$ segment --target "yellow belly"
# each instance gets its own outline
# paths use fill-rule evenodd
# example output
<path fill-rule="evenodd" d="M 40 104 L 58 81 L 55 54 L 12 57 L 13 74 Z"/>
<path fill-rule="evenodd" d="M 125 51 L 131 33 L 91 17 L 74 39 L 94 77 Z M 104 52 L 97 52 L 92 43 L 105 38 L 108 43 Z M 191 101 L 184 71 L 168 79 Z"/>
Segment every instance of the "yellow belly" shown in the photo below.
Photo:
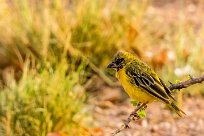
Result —
<path fill-rule="evenodd" d="M 124 89 L 126 92 L 130 97 L 131 98 L 135 100 L 143 103 L 150 102 L 154 101 L 154 97 L 147 93 L 146 92 L 145 90 L 137 86 L 130 83 L 129 80 L 129 79 L 126 74 L 124 69 L 119 70 L 116 74 L 116 76 L 122 85 Z"/>

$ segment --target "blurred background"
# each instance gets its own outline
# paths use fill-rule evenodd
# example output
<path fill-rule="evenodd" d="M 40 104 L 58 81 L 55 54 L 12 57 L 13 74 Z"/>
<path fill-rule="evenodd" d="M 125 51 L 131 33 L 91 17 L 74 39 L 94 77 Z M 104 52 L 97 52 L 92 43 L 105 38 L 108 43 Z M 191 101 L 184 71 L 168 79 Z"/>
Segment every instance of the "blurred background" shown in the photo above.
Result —
<path fill-rule="evenodd" d="M 147 63 L 160 75 L 167 85 L 169 85 L 168 81 L 175 83 L 189 79 L 189 74 L 194 77 L 201 76 L 204 72 L 204 1 L 198 0 L 82 0 L 0 0 L 0 119 L 0 136 L 70 136 L 74 135 L 78 136 L 108 136 L 116 129 L 120 127 L 134 107 L 130 104 L 130 100 L 124 92 L 122 88 L 114 76 L 114 71 L 106 68 L 107 65 L 118 50 L 124 50 L 132 53 Z M 204 93 L 204 86 L 201 84 L 197 84 L 174 94 L 178 102 L 187 115 L 185 118 L 179 118 L 168 110 L 163 104 L 157 103 L 150 104 L 147 109 L 147 117 L 140 121 L 131 123 L 131 128 L 121 132 L 117 136 L 158 136 L 162 135 L 173 136 L 199 136 L 204 134 L 204 101 L 203 97 Z"/>

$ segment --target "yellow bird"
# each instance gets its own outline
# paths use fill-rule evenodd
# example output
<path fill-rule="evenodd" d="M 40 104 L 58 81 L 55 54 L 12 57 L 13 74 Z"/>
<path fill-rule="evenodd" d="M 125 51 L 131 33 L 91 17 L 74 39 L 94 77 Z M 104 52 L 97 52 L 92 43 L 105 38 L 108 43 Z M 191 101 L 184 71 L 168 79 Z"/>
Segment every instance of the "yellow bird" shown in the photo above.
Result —
<path fill-rule="evenodd" d="M 172 93 L 164 83 L 159 77 L 150 67 L 130 53 L 122 51 L 120 51 L 115 55 L 113 61 L 106 67 L 116 69 L 116 76 L 124 88 L 126 92 L 132 99 L 144 104 L 150 103 L 154 101 L 159 101 L 166 104 L 167 105 L 180 116 L 184 115 L 185 113 L 175 104 L 175 100 L 172 96 Z"/>

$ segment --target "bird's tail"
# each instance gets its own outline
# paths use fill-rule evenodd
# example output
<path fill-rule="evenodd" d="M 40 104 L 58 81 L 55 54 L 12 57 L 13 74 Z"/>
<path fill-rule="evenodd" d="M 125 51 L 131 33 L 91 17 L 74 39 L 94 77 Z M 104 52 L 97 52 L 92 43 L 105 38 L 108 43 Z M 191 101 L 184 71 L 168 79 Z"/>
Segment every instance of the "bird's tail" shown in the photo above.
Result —
<path fill-rule="evenodd" d="M 170 102 L 172 103 L 168 106 L 174 111 L 181 117 L 184 115 L 186 115 L 184 111 L 182 111 L 174 102 Z"/>

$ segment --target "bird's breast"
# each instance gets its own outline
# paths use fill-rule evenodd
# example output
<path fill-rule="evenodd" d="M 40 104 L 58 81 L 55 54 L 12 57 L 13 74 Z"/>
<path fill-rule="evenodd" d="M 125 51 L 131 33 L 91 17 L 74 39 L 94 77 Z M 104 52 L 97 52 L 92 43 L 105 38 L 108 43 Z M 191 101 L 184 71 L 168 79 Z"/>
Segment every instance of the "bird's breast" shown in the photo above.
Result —
<path fill-rule="evenodd" d="M 122 70 L 117 71 L 116 76 L 122 85 L 126 93 L 133 99 L 143 103 L 150 102 L 152 102 L 154 99 L 151 95 L 147 94 L 146 91 L 141 88 L 140 87 L 135 85 L 136 84 L 131 83 L 131 80 L 126 73 L 124 69 L 120 69 Z"/>

